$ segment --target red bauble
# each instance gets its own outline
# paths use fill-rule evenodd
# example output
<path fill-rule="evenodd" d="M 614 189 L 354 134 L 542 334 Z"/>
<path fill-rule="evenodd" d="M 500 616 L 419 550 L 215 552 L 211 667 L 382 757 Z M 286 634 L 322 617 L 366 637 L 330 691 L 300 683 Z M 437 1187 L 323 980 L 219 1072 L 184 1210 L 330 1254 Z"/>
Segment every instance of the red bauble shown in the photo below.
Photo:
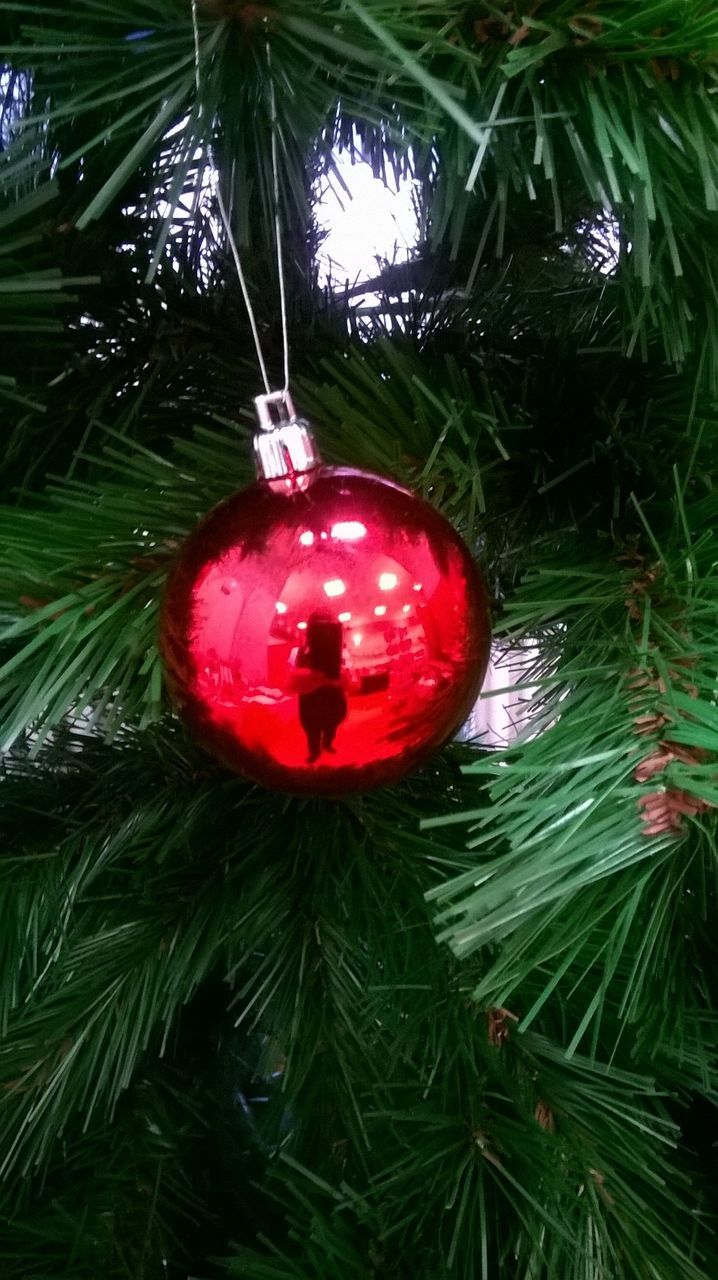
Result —
<path fill-rule="evenodd" d="M 392 783 L 416 767 L 457 730 L 475 701 L 487 666 L 490 638 L 487 591 L 467 549 L 449 523 L 424 501 L 387 480 L 355 470 L 319 467 L 300 490 L 287 494 L 264 480 L 224 501 L 209 514 L 184 545 L 171 572 L 163 608 L 161 646 L 172 696 L 196 740 L 226 765 L 271 788 L 294 793 L 338 794 Z"/>

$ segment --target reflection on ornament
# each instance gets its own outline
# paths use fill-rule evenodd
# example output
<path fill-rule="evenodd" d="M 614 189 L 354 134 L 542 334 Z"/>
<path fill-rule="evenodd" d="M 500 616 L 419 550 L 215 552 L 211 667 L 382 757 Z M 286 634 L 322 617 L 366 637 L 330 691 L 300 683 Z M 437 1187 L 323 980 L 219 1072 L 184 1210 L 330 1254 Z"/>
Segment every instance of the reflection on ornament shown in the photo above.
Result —
<path fill-rule="evenodd" d="M 391 482 L 363 472 L 317 465 L 315 454 L 300 484 L 274 483 L 274 476 L 230 497 L 211 512 L 181 549 L 168 583 L 162 616 L 161 645 L 170 688 L 181 714 L 198 740 L 226 765 L 278 790 L 336 794 L 392 783 L 420 764 L 456 731 L 475 701 L 488 660 L 490 633 L 487 592 L 465 545 L 447 522 L 431 506 Z"/>
<path fill-rule="evenodd" d="M 332 526 L 331 531 L 331 537 L 339 540 L 354 541 L 365 536 L 367 532 L 366 528 L 361 522 L 355 521 L 341 521 Z"/>

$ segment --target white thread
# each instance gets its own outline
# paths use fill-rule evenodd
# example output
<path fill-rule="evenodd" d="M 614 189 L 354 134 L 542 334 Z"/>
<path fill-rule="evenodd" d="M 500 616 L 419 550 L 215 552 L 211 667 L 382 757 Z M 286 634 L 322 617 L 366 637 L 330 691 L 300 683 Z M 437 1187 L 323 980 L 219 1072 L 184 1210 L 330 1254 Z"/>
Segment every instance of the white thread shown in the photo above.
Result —
<path fill-rule="evenodd" d="M 273 178 L 274 225 L 275 233 L 283 347 L 284 386 L 283 391 L 287 393 L 289 385 L 289 353 L 287 313 L 279 198 L 279 178 L 277 144 L 278 130 L 274 82 L 272 78 L 271 53 L 269 41 L 266 45 L 270 92 L 271 146 Z"/>
<path fill-rule="evenodd" d="M 284 392 L 288 392 L 289 374 L 289 358 L 286 301 L 279 207 L 279 179 L 276 136 L 277 132 L 276 104 L 273 83 L 271 79 L 271 64 L 269 44 L 267 44 L 267 60 L 270 76 L 271 147 L 272 155 L 274 215 L 275 236 L 276 240 L 284 361 Z M 207 151 L 210 164 L 217 174 L 216 192 L 220 215 L 235 265 L 254 342 L 259 367 L 266 393 L 271 393 L 260 337 L 239 253 L 221 191 L 218 171 L 214 162 L 212 145 L 210 140 Z M 200 50 L 197 5 L 197 0 L 191 0 L 195 67 L 195 82 L 198 100 L 197 105 L 198 120 L 201 112 L 200 95 L 201 88 L 200 67 Z"/>
<path fill-rule="evenodd" d="M 216 190 L 221 219 L 225 229 L 237 272 L 255 346 L 257 358 L 266 393 L 271 394 L 271 388 L 263 355 L 260 338 L 245 278 L 237 245 L 233 235 L 229 218 L 222 196 L 218 175 Z M 212 163 L 212 152 L 210 147 L 207 152 Z"/>

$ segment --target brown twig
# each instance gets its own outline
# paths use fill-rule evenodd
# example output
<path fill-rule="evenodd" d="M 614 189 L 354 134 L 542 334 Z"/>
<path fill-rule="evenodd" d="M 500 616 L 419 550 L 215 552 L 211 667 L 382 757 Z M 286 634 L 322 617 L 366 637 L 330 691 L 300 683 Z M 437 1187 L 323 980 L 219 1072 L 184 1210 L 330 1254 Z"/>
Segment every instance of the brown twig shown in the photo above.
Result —
<path fill-rule="evenodd" d="M 518 1017 L 510 1011 L 502 1007 L 491 1006 L 486 1011 L 488 1043 L 496 1047 L 501 1047 L 510 1034 L 511 1028 L 511 1023 L 518 1023 Z"/>

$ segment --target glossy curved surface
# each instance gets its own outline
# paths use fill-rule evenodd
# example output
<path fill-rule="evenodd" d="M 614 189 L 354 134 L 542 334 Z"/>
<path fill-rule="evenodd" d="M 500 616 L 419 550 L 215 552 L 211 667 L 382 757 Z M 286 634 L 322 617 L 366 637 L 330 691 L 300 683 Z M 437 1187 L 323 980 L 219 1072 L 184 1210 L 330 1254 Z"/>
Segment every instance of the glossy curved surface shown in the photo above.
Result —
<path fill-rule="evenodd" d="M 284 791 L 336 794 L 388 784 L 413 769 L 454 733 L 472 707 L 485 672 L 491 642 L 487 592 L 468 551 L 451 526 L 429 505 L 389 481 L 348 469 L 320 468 L 305 491 L 286 496 L 262 482 L 229 498 L 208 515 L 182 548 L 169 579 L 162 615 L 161 646 L 172 696 L 195 738 L 226 765 L 268 786 Z"/>

